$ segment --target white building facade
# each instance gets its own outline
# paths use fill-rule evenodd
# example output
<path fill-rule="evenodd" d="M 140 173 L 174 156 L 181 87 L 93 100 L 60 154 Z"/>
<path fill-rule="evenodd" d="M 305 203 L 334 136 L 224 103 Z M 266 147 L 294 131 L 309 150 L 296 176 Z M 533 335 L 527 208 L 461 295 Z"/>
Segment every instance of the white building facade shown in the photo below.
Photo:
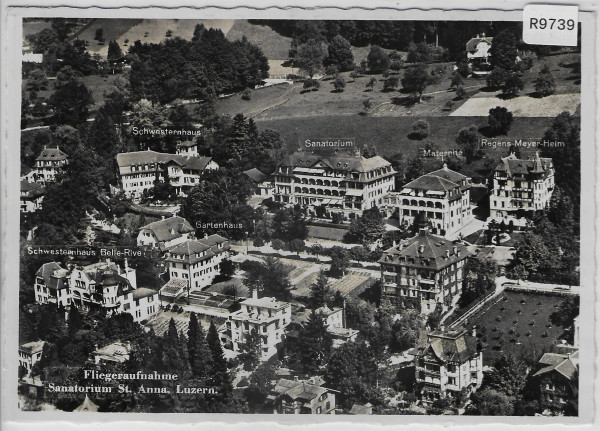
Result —
<path fill-rule="evenodd" d="M 251 333 L 257 334 L 260 338 L 260 361 L 267 360 L 277 353 L 277 345 L 284 340 L 286 328 L 291 323 L 291 304 L 268 297 L 258 298 L 255 290 L 252 297 L 241 302 L 241 309 L 231 314 L 228 320 L 221 328 L 221 338 L 225 346 L 236 352 L 240 352 L 243 345 Z"/>
<path fill-rule="evenodd" d="M 166 260 L 168 267 L 169 276 L 171 280 L 176 279 L 187 281 L 190 290 L 197 289 L 201 289 L 211 284 L 213 280 L 220 272 L 220 265 L 223 260 L 229 257 L 230 246 L 228 241 L 224 238 L 218 235 L 212 235 L 200 240 L 188 240 L 171 248 L 166 254 Z"/>
<path fill-rule="evenodd" d="M 326 216 L 338 212 L 351 219 L 360 216 L 364 210 L 383 204 L 384 195 L 395 188 L 394 170 L 389 162 L 378 156 L 367 158 L 363 157 L 359 150 L 331 150 L 324 153 L 297 151 L 277 166 L 274 175 L 274 201 L 286 204 L 307 206 L 312 213 L 317 212 L 317 207 L 321 207 Z"/>
<path fill-rule="evenodd" d="M 452 236 L 473 220 L 473 213 L 470 201 L 470 180 L 466 176 L 451 170 L 445 164 L 442 169 L 424 175 L 405 185 L 398 193 L 395 199 L 398 205 L 399 221 L 401 225 L 405 223 L 412 225 L 416 217 L 420 214 L 425 215 L 431 223 L 432 233 L 448 237 Z"/>
<path fill-rule="evenodd" d="M 62 172 L 68 162 L 67 155 L 58 148 L 47 148 L 45 147 L 37 158 L 35 162 L 34 177 L 36 182 L 44 184 L 56 181 L 57 175 Z"/>
<path fill-rule="evenodd" d="M 193 239 L 195 230 L 184 217 L 174 216 L 151 223 L 140 228 L 137 238 L 137 245 L 144 247 L 155 248 L 164 251 L 188 240 Z"/>
<path fill-rule="evenodd" d="M 555 186 L 554 179 L 554 168 L 551 158 L 540 158 L 538 152 L 533 159 L 526 160 L 517 158 L 512 152 L 508 157 L 502 158 L 502 162 L 496 167 L 493 177 L 493 185 L 490 197 L 490 218 L 496 221 L 519 226 L 525 226 L 528 218 L 536 211 L 545 209 L 549 204 Z"/>

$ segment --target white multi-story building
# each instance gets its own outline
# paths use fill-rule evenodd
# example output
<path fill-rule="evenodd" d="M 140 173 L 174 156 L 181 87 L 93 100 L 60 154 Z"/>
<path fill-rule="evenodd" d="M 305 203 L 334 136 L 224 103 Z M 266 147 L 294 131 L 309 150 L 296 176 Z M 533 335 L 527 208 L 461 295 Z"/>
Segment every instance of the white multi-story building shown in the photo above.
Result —
<path fill-rule="evenodd" d="M 504 158 L 494 171 L 492 191 L 490 197 L 490 218 L 499 222 L 521 226 L 526 225 L 527 217 L 531 215 L 536 211 L 545 209 L 549 204 L 554 188 L 554 168 L 551 158 L 540 158 L 537 151 L 535 157 L 528 160 L 518 159 L 514 153 Z"/>
<path fill-rule="evenodd" d="M 454 330 L 450 331 L 436 331 L 429 334 L 427 343 L 418 349 L 418 353 L 415 357 L 415 371 L 417 392 L 420 399 L 426 404 L 448 396 L 457 396 L 465 388 L 473 392 L 482 385 L 483 373 L 483 367 L 482 352 L 477 350 L 477 341 L 475 337 L 464 330 Z"/>
<path fill-rule="evenodd" d="M 58 148 L 46 148 L 45 146 L 40 154 L 36 159 L 34 177 L 36 182 L 42 183 L 55 182 L 57 174 L 61 173 L 64 167 L 68 162 L 67 155 Z"/>
<path fill-rule="evenodd" d="M 36 302 L 41 303 L 54 303 L 59 307 L 74 306 L 83 311 L 94 310 L 101 310 L 108 316 L 121 313 L 130 313 L 137 322 L 147 319 L 158 311 L 160 305 L 158 291 L 146 288 L 138 288 L 136 282 L 136 271 L 125 263 L 125 268 L 121 269 L 117 264 L 107 261 L 81 267 L 77 265 L 65 270 L 56 262 L 45 263 L 37 272 L 34 286 Z"/>
<path fill-rule="evenodd" d="M 216 169 L 220 167 L 209 157 L 202 157 L 163 153 L 147 150 L 127 153 L 121 153 L 116 156 L 121 187 L 126 196 L 136 199 L 140 198 L 144 191 L 153 188 L 157 175 L 160 181 L 164 181 L 166 171 L 171 184 L 179 195 L 185 195 L 188 190 L 199 183 L 200 175 L 206 170 Z"/>
<path fill-rule="evenodd" d="M 140 228 L 137 239 L 137 245 L 155 248 L 165 251 L 174 246 L 193 238 L 194 229 L 191 225 L 184 217 L 174 216 L 151 223 Z"/>
<path fill-rule="evenodd" d="M 225 346 L 236 352 L 240 352 L 249 335 L 254 333 L 260 337 L 260 361 L 267 360 L 277 353 L 277 345 L 284 340 L 286 328 L 291 323 L 291 304 L 268 297 L 258 298 L 257 291 L 253 290 L 253 297 L 240 302 L 241 309 L 231 314 L 228 320 L 221 328 L 221 339 Z"/>
<path fill-rule="evenodd" d="M 220 263 L 229 256 L 230 245 L 226 239 L 218 235 L 212 235 L 200 240 L 188 240 L 173 247 L 166 253 L 166 260 L 170 279 L 186 280 L 190 290 L 196 289 L 200 289 L 211 284 L 215 276 L 219 274 L 220 270 Z"/>
<path fill-rule="evenodd" d="M 405 185 L 397 195 L 396 201 L 398 205 L 400 224 L 407 223 L 411 225 L 419 214 L 425 215 L 432 225 L 432 232 L 440 235 L 449 237 L 454 235 L 474 218 L 470 201 L 470 181 L 466 176 L 451 170 L 444 164 L 443 168 L 420 177 Z"/>
<path fill-rule="evenodd" d="M 44 345 L 45 345 L 45 341 L 34 341 L 19 345 L 19 366 L 24 368 L 26 371 L 26 376 L 30 376 L 33 366 L 41 359 Z"/>
<path fill-rule="evenodd" d="M 382 205 L 385 194 L 394 189 L 394 170 L 389 162 L 379 156 L 366 158 L 361 155 L 360 150 L 331 150 L 327 152 L 298 151 L 289 156 L 277 166 L 274 175 L 275 190 L 274 201 L 286 204 L 307 206 L 311 212 L 317 212 L 316 207 L 322 207 L 326 215 L 336 212 L 341 213 L 350 218 L 354 218 L 361 215 L 363 210 Z"/>
<path fill-rule="evenodd" d="M 491 50 L 493 39 L 492 37 L 487 37 L 483 34 L 469 40 L 466 44 L 466 50 L 467 60 L 473 70 L 474 74 L 485 73 L 489 72 L 491 69 Z"/>

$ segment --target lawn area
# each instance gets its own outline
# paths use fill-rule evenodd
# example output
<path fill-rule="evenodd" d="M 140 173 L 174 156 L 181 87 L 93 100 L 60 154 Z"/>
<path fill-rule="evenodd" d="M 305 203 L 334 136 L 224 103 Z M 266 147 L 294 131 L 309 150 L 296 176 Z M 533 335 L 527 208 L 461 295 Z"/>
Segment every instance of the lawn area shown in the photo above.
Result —
<path fill-rule="evenodd" d="M 559 296 L 506 291 L 497 299 L 495 304 L 482 314 L 470 320 L 468 325 L 477 324 L 478 336 L 485 346 L 483 351 L 484 365 L 491 365 L 503 354 L 515 354 L 536 360 L 548 349 L 559 342 L 564 328 L 553 326 L 550 322 L 549 317 L 560 305 L 565 299 Z"/>
<path fill-rule="evenodd" d="M 308 228 L 309 235 L 308 233 L 309 238 L 315 238 L 332 240 L 337 241 L 343 241 L 344 236 L 348 231 L 348 229 L 334 227 L 330 227 L 309 225 Z"/>
<path fill-rule="evenodd" d="M 24 20 L 22 27 L 23 31 L 23 37 L 26 41 L 26 37 L 30 35 L 35 34 L 47 28 L 51 28 L 51 22 L 47 21 L 36 21 Z"/>
<path fill-rule="evenodd" d="M 228 115 L 232 117 L 241 112 L 246 117 L 252 117 L 271 107 L 279 104 L 288 100 L 294 90 L 293 86 L 289 84 L 281 84 L 253 90 L 251 94 L 251 101 L 242 100 L 240 93 L 235 95 L 217 100 L 216 105 L 216 111 L 220 114 Z"/>

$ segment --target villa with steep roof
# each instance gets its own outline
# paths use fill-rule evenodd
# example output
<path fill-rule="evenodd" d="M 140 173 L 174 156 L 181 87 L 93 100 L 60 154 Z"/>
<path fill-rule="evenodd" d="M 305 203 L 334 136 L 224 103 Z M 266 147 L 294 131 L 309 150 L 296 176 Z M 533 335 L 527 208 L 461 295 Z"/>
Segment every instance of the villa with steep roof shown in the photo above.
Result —
<path fill-rule="evenodd" d="M 575 349 L 566 353 L 545 353 L 538 362 L 539 368 L 532 376 L 538 380 L 540 390 L 540 406 L 544 415 L 562 415 L 568 400 L 577 399 L 579 356 L 579 350 Z"/>
<path fill-rule="evenodd" d="M 252 333 L 260 336 L 260 361 L 266 361 L 277 353 L 277 347 L 284 338 L 287 326 L 291 323 L 291 303 L 279 301 L 271 297 L 258 298 L 257 290 L 254 290 L 252 298 L 248 298 L 240 303 L 241 308 L 237 311 L 230 314 L 227 321 L 220 329 L 221 340 L 225 347 L 239 353 L 243 344 Z"/>
<path fill-rule="evenodd" d="M 47 148 L 45 147 L 36 159 L 35 163 L 34 176 L 35 181 L 43 184 L 56 181 L 57 174 L 61 173 L 65 165 L 68 163 L 67 154 L 61 151 L 59 147 L 55 148 Z"/>
<path fill-rule="evenodd" d="M 131 314 L 136 322 L 144 320 L 157 312 L 159 308 L 158 291 L 137 286 L 135 269 L 129 267 L 126 260 L 123 270 L 118 264 L 108 261 L 82 266 L 73 266 L 68 269 L 63 268 L 56 262 L 45 263 L 36 273 L 34 289 L 36 302 L 44 304 L 55 304 L 59 307 L 75 306 L 83 312 L 94 310 L 100 310 L 108 316 L 115 314 L 126 313 Z"/>
<path fill-rule="evenodd" d="M 353 150 L 305 151 L 298 151 L 289 156 L 277 166 L 274 175 L 275 190 L 274 201 L 289 205 L 307 206 L 310 212 L 317 213 L 321 211 L 327 216 L 337 212 L 349 218 L 359 217 L 365 209 L 382 205 L 384 196 L 390 191 L 394 190 L 394 177 L 396 173 L 389 162 L 379 156 L 364 158 L 358 148 Z"/>
<path fill-rule="evenodd" d="M 431 223 L 433 233 L 448 237 L 454 235 L 470 222 L 473 218 L 473 213 L 470 201 L 470 178 L 449 169 L 445 163 L 443 168 L 424 175 L 406 184 L 397 194 L 396 200 L 398 205 L 399 220 L 400 224 L 407 223 L 411 226 L 418 215 L 426 216 Z"/>
<path fill-rule="evenodd" d="M 416 388 L 417 395 L 423 403 L 429 403 L 441 398 L 458 395 L 465 388 L 472 392 L 481 386 L 483 375 L 483 365 L 482 352 L 477 350 L 477 340 L 474 334 L 469 334 L 464 330 L 454 330 L 450 331 L 435 331 L 427 335 L 427 342 L 418 347 L 415 357 L 415 366 Z"/>
<path fill-rule="evenodd" d="M 20 180 L 20 211 L 24 213 L 29 213 L 34 212 L 40 209 L 45 193 L 45 185 L 35 182 L 29 182 L 25 180 Z"/>
<path fill-rule="evenodd" d="M 421 313 L 426 314 L 433 312 L 438 304 L 445 312 L 451 303 L 460 296 L 464 274 L 463 269 L 467 259 L 471 254 L 465 246 L 431 234 L 425 229 L 421 229 L 417 235 L 385 251 L 380 261 L 382 286 L 382 296 L 398 307 L 405 307 L 412 303 Z"/>
<path fill-rule="evenodd" d="M 154 183 L 158 175 L 159 181 L 164 181 L 167 174 L 170 182 L 178 195 L 185 196 L 186 192 L 199 183 L 200 175 L 206 170 L 218 169 L 220 167 L 209 157 L 202 157 L 179 154 L 162 153 L 147 150 L 117 154 L 116 159 L 118 167 L 118 176 L 122 189 L 126 196 L 138 199 L 142 196 L 143 192 L 154 187 Z"/>
<path fill-rule="evenodd" d="M 192 238 L 195 230 L 185 218 L 177 216 L 173 216 L 146 225 L 140 228 L 137 239 L 137 245 L 159 249 L 161 251 L 165 251 Z"/>
<path fill-rule="evenodd" d="M 490 196 L 490 217 L 498 222 L 522 226 L 526 225 L 528 218 L 536 211 L 545 209 L 549 204 L 554 188 L 554 168 L 551 158 L 541 158 L 537 152 L 532 159 L 520 159 L 513 153 L 506 157 L 502 158 L 502 162 L 495 168 L 493 178 L 493 186 Z"/>
<path fill-rule="evenodd" d="M 468 62 L 472 68 L 474 73 L 481 72 L 488 72 L 492 69 L 491 62 L 491 50 L 493 39 L 492 37 L 487 37 L 483 34 L 470 39 L 466 44 L 466 53 Z"/>
<path fill-rule="evenodd" d="M 274 414 L 335 414 L 335 393 L 331 390 L 322 386 L 324 382 L 320 377 L 314 377 L 307 380 L 298 380 L 280 379 L 267 397 L 267 400 L 272 403 Z"/>
<path fill-rule="evenodd" d="M 215 276 L 219 274 L 220 268 L 220 263 L 229 256 L 230 244 L 225 238 L 215 234 L 199 240 L 188 240 L 170 248 L 166 254 L 166 262 L 168 266 L 169 275 L 171 280 L 175 279 L 186 280 L 188 289 L 200 289 L 211 284 Z"/>

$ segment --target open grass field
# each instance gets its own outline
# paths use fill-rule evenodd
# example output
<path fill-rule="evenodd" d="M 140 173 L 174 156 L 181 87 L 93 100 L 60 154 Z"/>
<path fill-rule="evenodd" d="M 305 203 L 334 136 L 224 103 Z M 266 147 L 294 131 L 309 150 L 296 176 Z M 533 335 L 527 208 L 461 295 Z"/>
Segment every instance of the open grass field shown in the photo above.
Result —
<path fill-rule="evenodd" d="M 332 240 L 337 241 L 342 241 L 345 235 L 348 231 L 348 229 L 332 227 L 319 226 L 309 225 L 308 227 L 309 235 L 308 233 L 309 238 L 315 238 Z"/>
<path fill-rule="evenodd" d="M 529 96 L 521 96 L 511 99 L 502 99 L 495 96 L 487 97 L 474 97 L 468 100 L 449 115 L 453 116 L 479 116 L 481 112 L 485 112 L 498 106 L 504 107 L 513 113 L 513 117 L 555 117 L 562 112 L 567 111 L 574 116 L 580 103 L 581 99 L 579 92 L 569 94 L 556 94 L 548 96 L 543 99 Z"/>
<path fill-rule="evenodd" d="M 560 305 L 565 298 L 559 296 L 507 291 L 500 296 L 495 304 L 481 315 L 469 321 L 469 325 L 476 324 L 481 338 L 487 345 L 483 351 L 484 365 L 491 365 L 504 354 L 515 354 L 536 360 L 552 346 L 560 342 L 560 338 L 563 333 L 563 328 L 552 326 L 549 317 Z"/>
<path fill-rule="evenodd" d="M 289 58 L 289 52 L 291 45 L 291 38 L 285 37 L 276 32 L 269 27 L 249 23 L 247 20 L 235 20 L 233 24 L 225 34 L 228 39 L 233 41 L 241 39 L 244 36 L 252 43 L 260 48 L 268 59 L 285 59 Z"/>
<path fill-rule="evenodd" d="M 27 21 L 23 22 L 23 37 L 24 39 L 29 35 L 35 34 L 47 28 L 51 28 L 51 24 L 49 21 L 45 21 L 39 20 L 41 21 Z"/>
<path fill-rule="evenodd" d="M 216 103 L 216 110 L 221 114 L 232 116 L 232 117 L 241 112 L 245 117 L 254 117 L 267 109 L 271 109 L 287 101 L 295 90 L 294 86 L 289 84 L 281 84 L 253 90 L 251 96 L 251 100 L 247 101 L 241 99 L 241 94 L 237 94 L 230 97 L 219 99 Z"/>

